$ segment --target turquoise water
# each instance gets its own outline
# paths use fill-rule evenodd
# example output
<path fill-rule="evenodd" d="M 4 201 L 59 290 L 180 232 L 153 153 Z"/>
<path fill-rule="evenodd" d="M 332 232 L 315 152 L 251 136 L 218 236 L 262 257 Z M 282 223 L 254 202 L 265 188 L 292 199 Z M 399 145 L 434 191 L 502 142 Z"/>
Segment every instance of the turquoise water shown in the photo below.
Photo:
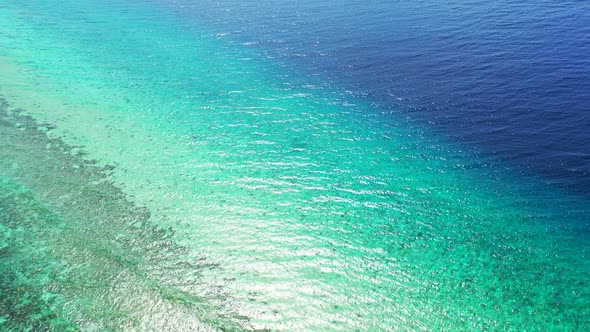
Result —
<path fill-rule="evenodd" d="M 232 41 L 231 37 L 197 22 L 183 19 L 148 2 L 49 1 L 37 0 L 25 4 L 10 0 L 0 7 L 0 94 L 4 99 L 0 113 L 0 154 L 2 242 L 2 328 L 8 330 L 141 330 L 416 330 L 583 330 L 590 327 L 590 267 L 588 262 L 589 200 L 547 185 L 491 159 L 483 157 L 400 116 L 393 117 L 366 100 L 356 98 L 332 82 L 297 71 L 284 62 Z"/>

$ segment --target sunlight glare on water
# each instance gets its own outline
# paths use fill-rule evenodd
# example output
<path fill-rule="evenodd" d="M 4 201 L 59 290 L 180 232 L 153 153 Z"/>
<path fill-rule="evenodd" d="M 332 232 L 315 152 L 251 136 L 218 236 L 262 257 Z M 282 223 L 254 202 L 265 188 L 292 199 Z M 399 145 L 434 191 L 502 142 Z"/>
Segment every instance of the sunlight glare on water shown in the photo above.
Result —
<path fill-rule="evenodd" d="M 343 330 L 537 329 L 582 330 L 590 324 L 588 247 L 589 221 L 588 200 L 531 178 L 489 156 L 482 156 L 426 127 L 352 95 L 327 78 L 309 75 L 262 51 L 244 47 L 213 27 L 177 16 L 156 3 L 77 1 L 32 1 L 24 3 L 8 0 L 0 14 L 0 90 L 3 101 L 0 112 L 1 240 L 3 280 L 0 327 L 10 329 L 101 330 Z"/>

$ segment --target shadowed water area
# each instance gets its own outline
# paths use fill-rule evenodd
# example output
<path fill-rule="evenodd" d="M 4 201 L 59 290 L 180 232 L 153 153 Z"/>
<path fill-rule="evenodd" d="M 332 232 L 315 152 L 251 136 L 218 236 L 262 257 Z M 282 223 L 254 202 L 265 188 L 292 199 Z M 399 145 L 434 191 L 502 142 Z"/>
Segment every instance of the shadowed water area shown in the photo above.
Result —
<path fill-rule="evenodd" d="M 0 10 L 0 94 L 5 98 L 0 111 L 0 216 L 2 223 L 2 300 L 0 327 L 9 330 L 65 330 L 112 331 L 273 330 L 548 330 L 584 330 L 590 326 L 589 207 L 587 199 L 541 182 L 490 157 L 484 157 L 421 126 L 354 96 L 321 78 L 309 76 L 250 49 L 246 49 L 199 23 L 182 20 L 152 4 L 141 2 L 54 2 L 38 0 L 25 4 L 9 1 Z"/>

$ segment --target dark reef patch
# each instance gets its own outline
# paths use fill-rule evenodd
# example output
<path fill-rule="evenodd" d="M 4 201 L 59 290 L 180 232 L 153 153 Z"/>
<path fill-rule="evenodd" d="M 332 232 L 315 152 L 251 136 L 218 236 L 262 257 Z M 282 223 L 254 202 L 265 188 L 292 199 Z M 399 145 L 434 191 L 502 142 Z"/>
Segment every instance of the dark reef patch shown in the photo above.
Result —
<path fill-rule="evenodd" d="M 159 312 L 145 303 L 151 301 L 165 309 L 169 319 L 191 317 L 192 323 L 185 322 L 187 326 L 198 321 L 204 328 L 228 330 L 247 328 L 247 318 L 234 316 L 226 292 L 204 283 L 201 274 L 204 269 L 220 268 L 205 257 L 189 256 L 187 249 L 175 243 L 172 238 L 174 232 L 157 227 L 146 208 L 135 205 L 126 195 L 109 180 L 109 174 L 114 168 L 110 166 L 100 166 L 97 161 L 87 159 L 79 147 L 69 146 L 59 139 L 48 136 L 51 125 L 38 123 L 23 111 L 11 109 L 5 100 L 0 99 L 0 254 L 1 283 L 0 330 L 46 330 L 65 331 L 92 328 L 100 330 L 139 330 L 152 327 L 145 320 L 166 322 L 158 318 Z M 180 329 L 184 322 L 175 322 Z"/>

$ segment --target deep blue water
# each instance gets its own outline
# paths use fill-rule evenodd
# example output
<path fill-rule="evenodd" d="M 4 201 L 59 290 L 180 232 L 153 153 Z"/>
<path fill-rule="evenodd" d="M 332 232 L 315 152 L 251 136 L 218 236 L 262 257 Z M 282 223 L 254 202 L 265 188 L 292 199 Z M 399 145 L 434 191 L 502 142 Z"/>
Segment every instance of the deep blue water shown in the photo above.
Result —
<path fill-rule="evenodd" d="M 173 1 L 163 0 L 164 4 L 171 7 L 188 20 L 200 20 L 224 32 L 219 35 L 241 43 L 267 55 L 321 77 L 358 95 L 381 105 L 384 112 L 403 112 L 413 120 L 424 123 L 454 139 L 467 144 L 482 154 L 505 161 L 549 182 L 576 192 L 590 193 L 590 1 L 518 1 L 512 0 L 490 1 L 440 1 L 436 0 L 402 1 L 369 0 L 365 1 L 275 1 L 185 0 Z"/>
<path fill-rule="evenodd" d="M 512 3 L 348 2 L 221 2 L 189 0 L 2 0 L 0 14 L 0 331 L 100 331 L 285 330 L 294 331 L 535 330 L 590 331 L 590 217 L 587 138 L 587 5 L 583 3 Z M 523 176 L 522 172 L 587 196 L 577 196 Z"/>

